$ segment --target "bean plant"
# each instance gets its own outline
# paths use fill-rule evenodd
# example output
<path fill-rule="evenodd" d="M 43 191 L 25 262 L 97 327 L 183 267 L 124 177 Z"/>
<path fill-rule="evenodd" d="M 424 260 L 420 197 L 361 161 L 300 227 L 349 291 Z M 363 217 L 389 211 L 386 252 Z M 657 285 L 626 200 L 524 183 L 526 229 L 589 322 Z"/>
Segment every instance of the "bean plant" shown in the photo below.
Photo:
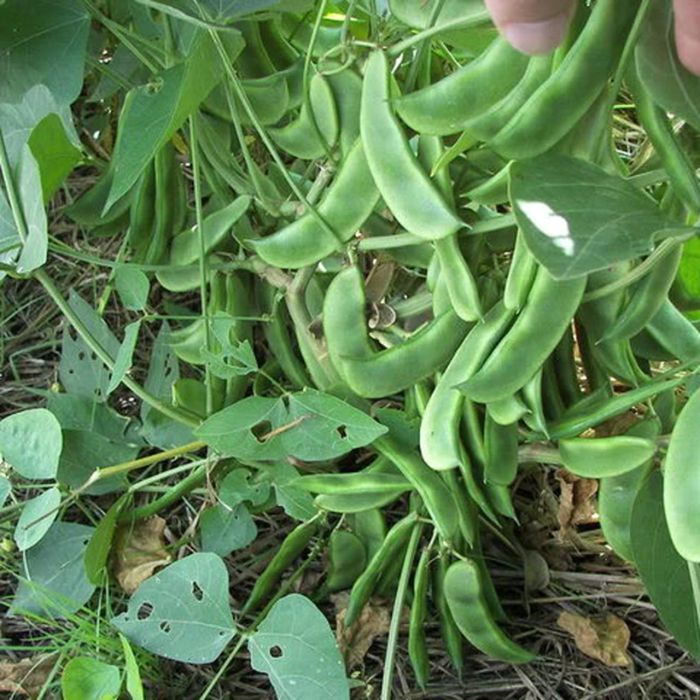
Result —
<path fill-rule="evenodd" d="M 407 644 L 416 688 L 431 685 L 425 626 L 438 622 L 444 647 L 457 673 L 476 652 L 511 665 L 535 660 L 533 637 L 513 638 L 490 573 L 489 543 L 495 538 L 521 553 L 515 495 L 526 475 L 558 469 L 599 482 L 599 517 L 610 550 L 636 568 L 666 628 L 691 655 L 700 657 L 700 399 L 695 371 L 700 362 L 700 269 L 698 265 L 700 82 L 676 61 L 671 0 L 580 0 L 567 40 L 550 55 L 527 57 L 499 37 L 480 0 L 6 0 L 0 4 L 0 281 L 41 287 L 63 315 L 57 380 L 24 411 L 3 410 L 0 437 L 4 566 L 17 572 L 9 617 L 60 622 L 106 615 L 96 652 L 62 652 L 49 679 L 68 698 L 145 697 L 140 671 L 157 656 L 191 664 L 216 664 L 207 698 L 246 646 L 252 667 L 267 674 L 280 699 L 349 698 L 352 686 L 327 618 L 329 595 L 348 591 L 343 625 L 353 626 L 376 595 L 395 601 L 380 696 L 390 698 L 403 610 L 410 608 Z M 191 531 L 129 595 L 115 582 L 114 559 L 124 535 L 176 507 L 193 507 L 192 493 L 206 494 Z M 261 553 L 252 589 L 243 597 L 228 578 L 270 512 L 282 508 L 289 526 Z M 94 298 L 62 287 L 52 272 L 56 262 L 95 269 Z M 75 229 L 72 238 L 48 227 L 48 205 Z M 323 571 L 315 591 L 296 587 L 310 566 Z M 130 416 L 117 409 L 125 396 L 138 402 Z M 524 608 L 508 613 L 526 627 Z"/>

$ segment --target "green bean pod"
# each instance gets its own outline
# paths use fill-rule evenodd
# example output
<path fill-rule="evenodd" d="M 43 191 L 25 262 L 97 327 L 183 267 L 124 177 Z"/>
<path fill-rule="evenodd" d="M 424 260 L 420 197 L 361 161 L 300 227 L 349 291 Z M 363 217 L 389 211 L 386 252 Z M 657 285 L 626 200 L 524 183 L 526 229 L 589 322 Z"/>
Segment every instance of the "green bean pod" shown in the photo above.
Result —
<path fill-rule="evenodd" d="M 424 463 L 418 454 L 404 446 L 395 439 L 387 436 L 382 436 L 373 443 L 374 448 L 382 455 L 392 462 L 417 491 L 441 536 L 446 542 L 450 542 L 459 530 L 459 520 L 456 503 L 453 495 L 439 476 Z"/>
<path fill-rule="evenodd" d="M 373 593 L 385 568 L 399 555 L 411 534 L 418 521 L 417 513 L 412 512 L 394 525 L 389 531 L 380 548 L 371 559 L 363 572 L 357 579 L 352 587 L 344 620 L 346 629 L 355 622 Z"/>
<path fill-rule="evenodd" d="M 341 241 L 348 241 L 358 230 L 371 214 L 379 199 L 379 195 L 369 170 L 362 143 L 358 140 L 352 148 L 338 170 L 334 180 L 317 208 L 318 213 L 335 233 L 337 238 L 324 228 L 309 211 L 292 223 L 271 235 L 251 242 L 255 251 L 265 262 L 276 267 L 296 269 L 317 262 L 337 250 Z"/>
<path fill-rule="evenodd" d="M 691 562 L 700 562 L 700 510 L 697 506 L 700 502 L 700 453 L 697 448 L 697 437 L 700 424 L 700 392 L 695 391 L 681 411 L 671 436 L 664 467 L 664 508 L 671 538 L 676 549 L 681 556 Z"/>
<path fill-rule="evenodd" d="M 360 135 L 360 111 L 362 88 L 362 79 L 352 68 L 347 68 L 339 72 L 325 76 L 333 92 L 338 113 L 339 129 L 339 143 L 341 155 L 346 158 Z"/>
<path fill-rule="evenodd" d="M 496 152 L 510 159 L 523 159 L 543 153 L 552 147 L 566 135 L 586 113 L 606 85 L 617 65 L 625 44 L 621 37 L 626 37 L 636 16 L 640 1 L 598 0 L 581 34 L 556 70 L 526 102 L 505 127 L 491 140 L 490 145 Z M 562 95 L 575 95 L 577 99 L 570 101 L 562 100 Z"/>
<path fill-rule="evenodd" d="M 470 121 L 495 105 L 515 88 L 523 76 L 528 65 L 528 58 L 514 49 L 501 37 L 495 39 L 481 56 L 433 84 L 397 99 L 397 108 L 402 120 L 410 127 L 419 133 L 446 135 L 465 130 Z"/>
<path fill-rule="evenodd" d="M 499 425 L 487 411 L 484 427 L 484 442 L 486 454 L 486 461 L 484 469 L 484 478 L 486 483 L 508 486 L 515 480 L 518 468 L 518 434 L 517 423 L 512 423 L 508 425 Z"/>
<path fill-rule="evenodd" d="M 348 516 L 348 522 L 352 530 L 360 539 L 363 543 L 367 552 L 368 559 L 372 558 L 380 548 L 386 536 L 387 532 L 386 520 L 383 512 L 379 509 L 369 509 L 357 512 Z"/>
<path fill-rule="evenodd" d="M 437 564 L 433 571 L 432 582 L 432 597 L 438 613 L 441 635 L 447 652 L 453 665 L 461 677 L 464 665 L 463 650 L 463 638 L 453 618 L 445 596 L 444 583 L 449 564 L 447 551 L 443 550 L 440 554 Z"/>
<path fill-rule="evenodd" d="M 512 499 L 511 491 L 510 487 L 505 485 L 487 482 L 484 487 L 488 499 L 497 513 L 514 521 L 519 522 L 516 514 Z"/>
<path fill-rule="evenodd" d="M 516 241 L 503 295 L 503 302 L 506 308 L 519 312 L 526 302 L 537 271 L 537 262 L 527 246 L 523 233 L 518 231 Z"/>
<path fill-rule="evenodd" d="M 683 362 L 700 361 L 700 332 L 674 305 L 671 301 L 665 300 L 659 311 L 647 324 L 646 330 L 654 341 L 677 358 Z"/>
<path fill-rule="evenodd" d="M 676 277 L 682 254 L 682 248 L 679 243 L 673 250 L 656 263 L 649 273 L 642 278 L 630 291 L 630 301 L 622 311 L 612 327 L 602 336 L 601 341 L 615 341 L 628 339 L 642 331 L 658 312 L 666 299 Z"/>
<path fill-rule="evenodd" d="M 353 585 L 364 569 L 366 564 L 366 554 L 364 545 L 358 537 L 352 533 L 344 530 L 335 530 L 330 534 L 328 548 L 328 573 L 321 594 L 317 597 L 324 598 L 325 594 L 347 589 Z"/>
<path fill-rule="evenodd" d="M 461 632 L 469 642 L 482 652 L 496 659 L 509 663 L 518 664 L 527 663 L 535 659 L 535 655 L 508 638 L 498 626 L 492 615 L 484 595 L 481 574 L 477 565 L 473 560 L 461 559 L 450 566 L 445 576 L 444 588 L 448 605 L 454 619 Z"/>
<path fill-rule="evenodd" d="M 309 95 L 308 102 L 303 102 L 298 118 L 283 127 L 268 129 L 268 133 L 278 146 L 294 157 L 306 160 L 313 160 L 321 157 L 335 145 L 339 131 L 339 124 L 334 95 L 326 79 L 321 74 L 315 74 L 309 82 Z"/>
<path fill-rule="evenodd" d="M 312 493 L 334 495 L 353 495 L 365 493 L 379 493 L 383 494 L 399 492 L 399 494 L 411 490 L 411 484 L 400 474 L 361 471 L 352 473 L 332 474 L 311 474 L 302 476 L 294 480 L 293 486 Z"/>
<path fill-rule="evenodd" d="M 587 478 L 597 478 L 615 476 L 631 471 L 652 458 L 656 450 L 655 441 L 631 435 L 618 435 L 609 437 L 592 439 L 584 438 L 571 438 L 559 440 L 559 455 L 566 469 L 575 475 Z"/>
<path fill-rule="evenodd" d="M 532 429 L 542 433 L 548 437 L 548 428 L 543 399 L 543 369 L 540 369 L 528 382 L 521 391 L 522 398 L 530 413 L 524 417 L 526 424 Z"/>
<path fill-rule="evenodd" d="M 404 133 L 393 112 L 390 100 L 390 77 L 387 59 L 383 52 L 375 51 L 370 55 L 365 68 L 360 119 L 360 132 L 370 170 L 377 186 L 388 207 L 402 226 L 409 232 L 428 240 L 434 240 L 451 235 L 464 225 L 444 200 L 442 196 L 416 159 Z"/>
<path fill-rule="evenodd" d="M 477 539 L 478 520 L 476 510 L 474 504 L 465 487 L 460 481 L 455 469 L 442 472 L 441 476 L 454 498 L 457 508 L 460 533 L 467 546 L 472 547 Z"/>
<path fill-rule="evenodd" d="M 423 458 L 430 467 L 439 470 L 450 470 L 459 464 L 462 450 L 459 432 L 464 397 L 455 387 L 468 380 L 483 362 L 499 340 L 513 317 L 513 313 L 498 304 L 487 313 L 483 322 L 474 326 L 455 353 L 452 359 L 440 378 L 428 402 L 421 422 L 420 433 L 420 447 Z"/>
<path fill-rule="evenodd" d="M 277 587 L 280 579 L 285 571 L 297 558 L 307 546 L 318 530 L 318 523 L 316 519 L 299 525 L 287 535 L 270 562 L 262 573 L 257 579 L 253 588 L 242 610 L 243 614 L 253 612 Z"/>
<path fill-rule="evenodd" d="M 483 319 L 483 312 L 476 281 L 463 255 L 456 234 L 436 241 L 434 245 L 440 262 L 440 269 L 446 285 L 452 307 L 459 317 L 466 321 L 475 321 Z"/>
<path fill-rule="evenodd" d="M 508 332 L 492 352 L 483 366 L 470 380 L 460 387 L 467 397 L 483 403 L 489 403 L 514 394 L 526 384 L 544 363 L 564 334 L 580 303 L 586 284 L 585 278 L 562 281 L 555 281 L 544 268 L 540 268 L 525 306 Z"/>
<path fill-rule="evenodd" d="M 515 395 L 487 404 L 487 413 L 494 422 L 502 426 L 507 426 L 516 423 L 527 416 L 530 412 L 529 408 L 517 392 Z M 531 380 L 525 386 L 527 387 Z"/>
<path fill-rule="evenodd" d="M 653 459 L 634 469 L 618 476 L 600 478 L 599 482 L 598 501 L 601 528 L 608 543 L 618 555 L 629 561 L 634 561 L 630 532 L 630 521 L 632 509 L 639 488 L 653 467 Z M 626 434 L 655 440 L 661 431 L 661 424 L 657 418 L 643 420 L 632 427 Z"/>
<path fill-rule="evenodd" d="M 430 665 L 427 650 L 425 631 L 425 625 L 427 617 L 427 605 L 428 587 L 430 579 L 430 560 L 432 553 L 432 548 L 428 546 L 423 549 L 414 574 L 413 600 L 411 606 L 409 622 L 408 647 L 409 657 L 418 685 L 424 689 L 429 678 Z"/>

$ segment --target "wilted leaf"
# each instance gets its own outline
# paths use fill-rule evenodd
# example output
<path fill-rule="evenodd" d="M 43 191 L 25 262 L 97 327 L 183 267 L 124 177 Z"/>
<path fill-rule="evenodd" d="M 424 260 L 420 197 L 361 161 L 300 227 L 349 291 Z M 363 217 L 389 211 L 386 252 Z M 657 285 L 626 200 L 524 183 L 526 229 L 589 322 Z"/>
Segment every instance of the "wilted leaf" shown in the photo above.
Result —
<path fill-rule="evenodd" d="M 157 569 L 170 563 L 172 556 L 166 551 L 164 535 L 166 521 L 157 516 L 144 520 L 138 521 L 132 525 L 125 525 L 118 532 L 115 539 L 113 571 L 117 581 L 124 591 L 131 594 L 136 590 L 141 583 L 152 576 Z"/>
<path fill-rule="evenodd" d="M 596 659 L 608 666 L 629 666 L 632 662 L 627 652 L 630 639 L 630 631 L 624 621 L 615 615 L 608 613 L 600 617 L 588 617 L 568 612 L 564 612 L 558 617 L 557 624 L 572 635 L 578 649 L 591 658 Z"/>
<path fill-rule="evenodd" d="M 42 656 L 25 658 L 15 662 L 0 662 L 0 692 L 33 698 L 38 697 L 56 661 L 54 655 L 40 655 Z"/>
<path fill-rule="evenodd" d="M 368 601 L 358 619 L 349 628 L 345 627 L 344 622 L 349 596 L 348 592 L 344 592 L 331 596 L 336 609 L 336 638 L 341 651 L 346 661 L 347 668 L 351 669 L 361 663 L 375 639 L 389 633 L 391 620 L 390 608 Z"/>
<path fill-rule="evenodd" d="M 557 477 L 561 489 L 558 518 L 561 530 L 565 531 L 569 528 L 573 528 L 577 525 L 594 523 L 598 521 L 595 498 L 598 487 L 598 480 L 579 478 L 562 469 L 557 472 Z"/>

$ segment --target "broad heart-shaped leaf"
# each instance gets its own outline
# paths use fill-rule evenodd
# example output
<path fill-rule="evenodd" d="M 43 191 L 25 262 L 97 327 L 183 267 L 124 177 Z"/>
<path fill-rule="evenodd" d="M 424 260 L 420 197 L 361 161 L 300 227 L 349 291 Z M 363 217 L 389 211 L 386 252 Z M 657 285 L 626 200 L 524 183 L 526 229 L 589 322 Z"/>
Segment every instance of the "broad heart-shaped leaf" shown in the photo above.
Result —
<path fill-rule="evenodd" d="M 172 564 L 142 583 L 129 601 L 128 610 L 113 619 L 111 623 L 131 641 L 158 655 L 179 661 L 198 664 L 209 663 L 216 659 L 236 632 L 229 604 L 229 579 L 227 570 L 221 558 L 212 553 L 196 553 Z"/>
<path fill-rule="evenodd" d="M 117 164 L 111 190 L 106 205 L 106 210 L 130 189 L 153 156 L 175 133 L 220 80 L 223 68 L 221 61 L 209 37 L 201 31 L 186 61 L 164 71 L 147 84 L 130 90 L 126 97 L 119 121 L 114 157 Z"/>
<path fill-rule="evenodd" d="M 0 75 L 13 77 L 9 82 L 4 79 L 0 87 L 0 102 L 16 102 L 25 90 L 33 85 L 44 83 L 62 104 L 70 104 L 78 97 L 82 86 L 84 62 L 90 23 L 89 14 L 80 0 L 32 0 L 30 12 L 25 0 L 5 0 L 0 6 Z"/>
<path fill-rule="evenodd" d="M 29 409 L 9 416 L 0 421 L 0 456 L 22 476 L 29 479 L 51 479 L 56 475 L 63 444 L 60 424 L 53 414 L 45 409 Z"/>
<path fill-rule="evenodd" d="M 23 574 L 10 610 L 10 614 L 19 615 L 23 613 L 47 614 L 53 617 L 64 617 L 80 609 L 92 595 L 95 587 L 88 581 L 83 564 L 83 555 L 94 528 L 75 523 L 65 522 L 55 522 L 39 543 L 26 552 Z"/>
<path fill-rule="evenodd" d="M 53 486 L 25 503 L 17 523 L 14 534 L 14 538 L 19 550 L 23 551 L 30 548 L 39 542 L 50 528 L 58 515 L 58 508 L 61 498 L 60 491 Z"/>
<path fill-rule="evenodd" d="M 59 378 L 68 393 L 85 397 L 101 402 L 106 401 L 110 372 L 102 361 L 67 323 L 63 331 L 61 359 L 59 365 Z M 93 337 L 112 359 L 116 357 L 120 344 L 101 317 L 97 313 L 93 307 L 74 291 L 71 291 L 68 303 Z"/>
<path fill-rule="evenodd" d="M 79 160 L 81 156 L 80 150 L 71 141 L 67 135 L 62 121 L 57 114 L 51 113 L 46 116 L 34 127 L 29 138 L 28 145 L 39 166 L 44 204 L 48 202 Z"/>
<path fill-rule="evenodd" d="M 48 246 L 48 229 L 47 218 L 42 193 L 42 185 L 38 165 L 29 145 L 24 145 L 22 152 L 17 180 L 20 202 L 26 228 L 26 237 L 16 266 L 17 272 L 24 274 L 32 271 L 40 267 L 46 262 Z"/>
<path fill-rule="evenodd" d="M 121 676 L 120 669 L 115 666 L 108 664 L 91 657 L 74 657 L 66 664 L 61 679 L 61 688 L 64 700 L 107 700 L 116 699 L 119 693 L 121 685 Z"/>
<path fill-rule="evenodd" d="M 251 665 L 256 670 L 268 675 L 279 700 L 319 700 L 329 698 L 336 700 L 349 699 L 350 693 L 343 660 L 328 622 L 319 609 L 307 598 L 298 594 L 291 594 L 282 598 L 275 603 L 248 643 Z"/>
<path fill-rule="evenodd" d="M 116 356 L 114 366 L 107 389 L 107 394 L 109 394 L 117 388 L 131 368 L 133 355 L 140 328 L 141 320 L 126 325 L 123 339 Z"/>
<path fill-rule="evenodd" d="M 696 658 L 700 658 L 700 623 L 687 561 L 682 558 L 674 548 L 666 522 L 663 503 L 663 476 L 657 471 L 652 473 L 639 490 L 632 511 L 630 530 L 634 559 L 645 587 L 662 621 L 678 642 Z"/>
<path fill-rule="evenodd" d="M 623 179 L 609 174 L 594 164 L 567 156 L 550 154 L 513 163 L 510 169 L 510 196 L 518 224 L 524 233 L 528 248 L 555 279 L 577 278 L 619 262 L 632 259 L 648 253 L 653 248 L 655 233 L 669 229 L 670 225 L 651 200 Z"/>
<path fill-rule="evenodd" d="M 257 538 L 257 528 L 247 508 L 242 503 L 231 509 L 221 504 L 207 509 L 202 513 L 199 521 L 202 551 L 214 553 L 222 557 L 228 556 L 231 552 L 245 547 Z"/>
<path fill-rule="evenodd" d="M 236 403 L 211 416 L 194 433 L 223 455 L 244 459 L 267 460 L 278 460 L 288 456 L 307 461 L 318 461 L 338 457 L 356 448 L 368 444 L 387 431 L 386 427 L 378 423 L 364 413 L 332 395 L 309 389 L 287 396 L 288 408 L 282 399 L 252 396 Z"/>
<path fill-rule="evenodd" d="M 674 29 L 674 18 L 671 0 L 654 0 L 650 5 L 636 50 L 636 65 L 640 79 L 655 101 L 662 107 L 692 124 L 696 129 L 700 129 L 700 78 L 689 71 L 680 63 L 676 49 Z"/>
<path fill-rule="evenodd" d="M 145 307 L 148 297 L 150 289 L 148 278 L 143 271 L 135 267 L 119 266 L 115 272 L 115 287 L 123 304 L 127 309 L 134 310 L 141 310 Z"/>

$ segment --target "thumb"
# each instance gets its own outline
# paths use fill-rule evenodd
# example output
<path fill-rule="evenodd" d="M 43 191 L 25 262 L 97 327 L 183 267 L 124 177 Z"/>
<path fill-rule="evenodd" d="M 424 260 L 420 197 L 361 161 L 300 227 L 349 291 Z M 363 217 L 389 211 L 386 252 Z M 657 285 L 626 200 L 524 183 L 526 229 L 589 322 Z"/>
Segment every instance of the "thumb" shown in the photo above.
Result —
<path fill-rule="evenodd" d="M 700 4 L 695 0 L 674 0 L 674 7 L 676 27 L 676 42 L 679 59 L 693 73 L 700 75 Z"/>
<path fill-rule="evenodd" d="M 550 52 L 563 41 L 575 8 L 575 0 L 485 0 L 486 5 L 502 35 L 518 50 L 527 54 L 544 54 Z M 628 0 L 618 0 L 624 2 Z"/>

